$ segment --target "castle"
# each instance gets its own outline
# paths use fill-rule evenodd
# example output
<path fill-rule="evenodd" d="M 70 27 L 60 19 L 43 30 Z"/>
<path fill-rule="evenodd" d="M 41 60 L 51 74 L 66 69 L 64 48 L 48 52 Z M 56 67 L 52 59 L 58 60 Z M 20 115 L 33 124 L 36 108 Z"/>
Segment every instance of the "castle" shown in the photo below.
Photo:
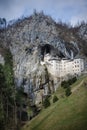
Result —
<path fill-rule="evenodd" d="M 80 58 L 76 58 L 74 59 L 72 55 L 71 59 L 62 58 L 61 60 L 61 58 L 53 57 L 52 57 L 49 53 L 44 56 L 44 61 L 40 63 L 42 64 L 40 65 L 44 65 L 45 64 L 47 68 L 49 73 L 54 76 L 57 77 L 62 78 L 60 77 L 65 77 L 67 75 L 81 75 L 81 74 L 84 69 L 84 60 Z"/>

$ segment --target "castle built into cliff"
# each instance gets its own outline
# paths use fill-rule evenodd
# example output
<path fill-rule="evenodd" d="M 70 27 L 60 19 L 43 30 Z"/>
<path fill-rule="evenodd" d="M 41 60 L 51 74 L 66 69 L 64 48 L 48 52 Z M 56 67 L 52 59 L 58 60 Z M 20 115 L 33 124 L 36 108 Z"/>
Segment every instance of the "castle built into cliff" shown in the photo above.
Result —
<path fill-rule="evenodd" d="M 45 64 L 47 68 L 49 73 L 54 76 L 57 77 L 62 78 L 60 77 L 65 77 L 67 75 L 81 75 L 81 74 L 84 70 L 84 59 L 79 58 L 75 58 L 71 57 L 71 59 L 62 58 L 61 60 L 61 58 L 53 57 L 49 54 L 49 53 L 44 56 L 44 61 L 40 63 L 43 65 Z"/>

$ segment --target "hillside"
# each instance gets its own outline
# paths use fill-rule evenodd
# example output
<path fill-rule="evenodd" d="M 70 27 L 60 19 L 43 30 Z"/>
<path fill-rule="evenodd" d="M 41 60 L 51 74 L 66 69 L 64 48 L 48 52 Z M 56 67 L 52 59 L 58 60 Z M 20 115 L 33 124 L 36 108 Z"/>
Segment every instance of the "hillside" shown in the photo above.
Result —
<path fill-rule="evenodd" d="M 87 128 L 87 108 L 86 110 L 87 104 L 87 84 L 84 84 L 85 81 L 85 83 L 87 82 L 87 78 L 81 79 L 80 79 L 73 85 L 72 90 L 72 94 L 68 97 L 63 97 L 59 96 L 59 93 L 62 94 L 60 93 L 64 94 L 60 90 L 56 93 L 59 98 L 58 102 L 57 102 L 46 109 L 41 111 L 41 113 L 36 117 L 27 123 L 22 129 L 23 130 L 86 130 Z"/>
<path fill-rule="evenodd" d="M 31 116 L 31 118 L 37 114 L 38 109 L 35 111 L 33 107 L 36 107 L 40 105 L 41 109 L 43 107 L 42 102 L 44 96 L 52 95 L 56 90 L 60 84 L 61 81 L 72 77 L 70 72 L 63 77 L 59 77 L 59 71 L 57 75 L 53 75 L 49 71 L 50 66 L 48 68 L 47 64 L 40 64 L 44 62 L 47 54 L 54 59 L 58 60 L 61 59 L 66 59 L 71 60 L 77 58 L 84 58 L 85 64 L 85 71 L 87 68 L 87 23 L 82 23 L 76 27 L 72 27 L 64 23 L 60 22 L 55 22 L 50 16 L 46 15 L 42 12 L 38 13 L 34 12 L 31 16 L 16 20 L 12 23 L 9 22 L 8 25 L 5 19 L 0 18 L 1 22 L 0 23 L 2 27 L 0 29 L 0 68 L 1 66 L 0 73 L 0 83 L 2 88 L 0 100 L 2 104 L 1 106 L 0 113 L 2 116 L 0 117 L 2 129 L 6 126 L 5 130 L 9 129 L 13 126 L 9 123 L 11 119 L 13 124 L 14 129 L 16 129 L 16 126 L 20 127 L 20 122 L 24 120 L 21 116 L 22 112 L 26 112 L 26 120 L 28 120 L 28 117 Z M 57 103 L 53 104 L 47 109 L 41 111 L 39 115 L 26 125 L 24 130 L 30 129 L 31 130 L 39 130 L 43 129 L 43 130 L 47 129 L 52 130 L 62 129 L 67 130 L 73 130 L 74 128 L 77 130 L 81 127 L 82 130 L 82 126 L 85 130 L 85 124 L 87 120 L 85 112 L 87 112 L 85 108 L 86 108 L 86 87 L 84 87 L 84 81 L 78 80 L 72 87 L 72 95 L 67 98 L 64 95 L 64 90 L 60 87 L 56 93 L 59 98 L 59 100 Z M 31 110 L 31 115 L 28 114 L 30 108 Z M 58 67 L 60 69 L 57 65 L 53 70 Z M 3 109 L 4 111 L 5 114 L 3 114 Z M 8 118 L 8 113 L 9 115 L 9 121 Z M 26 111 L 24 110 L 26 106 Z M 86 86 L 87 82 L 85 85 Z M 3 88 L 4 85 L 4 90 Z"/>

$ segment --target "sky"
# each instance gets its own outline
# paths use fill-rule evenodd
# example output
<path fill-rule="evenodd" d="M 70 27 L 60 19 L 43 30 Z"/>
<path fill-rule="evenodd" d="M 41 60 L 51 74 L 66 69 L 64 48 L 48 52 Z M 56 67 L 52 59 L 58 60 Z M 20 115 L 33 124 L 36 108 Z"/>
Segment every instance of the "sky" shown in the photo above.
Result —
<path fill-rule="evenodd" d="M 59 21 L 61 20 L 63 22 L 67 23 L 71 23 L 71 25 L 75 25 L 79 22 L 84 21 L 82 20 L 87 21 L 87 0 L 0 0 L 0 17 L 2 18 L 4 17 L 8 21 L 19 18 L 23 16 L 31 16 L 29 15 L 33 14 L 34 9 L 36 9 L 37 12 L 43 11 L 45 13 L 43 14 L 50 15 L 55 21 Z"/>

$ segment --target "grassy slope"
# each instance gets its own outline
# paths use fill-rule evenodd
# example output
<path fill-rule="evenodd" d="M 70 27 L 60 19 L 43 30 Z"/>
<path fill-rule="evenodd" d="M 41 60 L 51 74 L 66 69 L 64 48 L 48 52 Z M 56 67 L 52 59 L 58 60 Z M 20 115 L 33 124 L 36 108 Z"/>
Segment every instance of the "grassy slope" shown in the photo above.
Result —
<path fill-rule="evenodd" d="M 87 87 L 83 85 L 80 86 L 80 87 L 73 92 L 71 96 L 67 97 L 63 97 L 65 98 L 59 96 L 59 101 L 54 104 L 53 104 L 48 108 L 44 110 L 36 117 L 26 124 L 22 130 L 87 130 Z M 77 86 L 78 84 L 78 83 L 82 82 L 83 78 L 78 82 L 78 80 L 76 84 Z M 61 92 L 63 91 L 61 90 L 59 91 Z M 59 93 L 55 93 L 59 95 Z"/>

